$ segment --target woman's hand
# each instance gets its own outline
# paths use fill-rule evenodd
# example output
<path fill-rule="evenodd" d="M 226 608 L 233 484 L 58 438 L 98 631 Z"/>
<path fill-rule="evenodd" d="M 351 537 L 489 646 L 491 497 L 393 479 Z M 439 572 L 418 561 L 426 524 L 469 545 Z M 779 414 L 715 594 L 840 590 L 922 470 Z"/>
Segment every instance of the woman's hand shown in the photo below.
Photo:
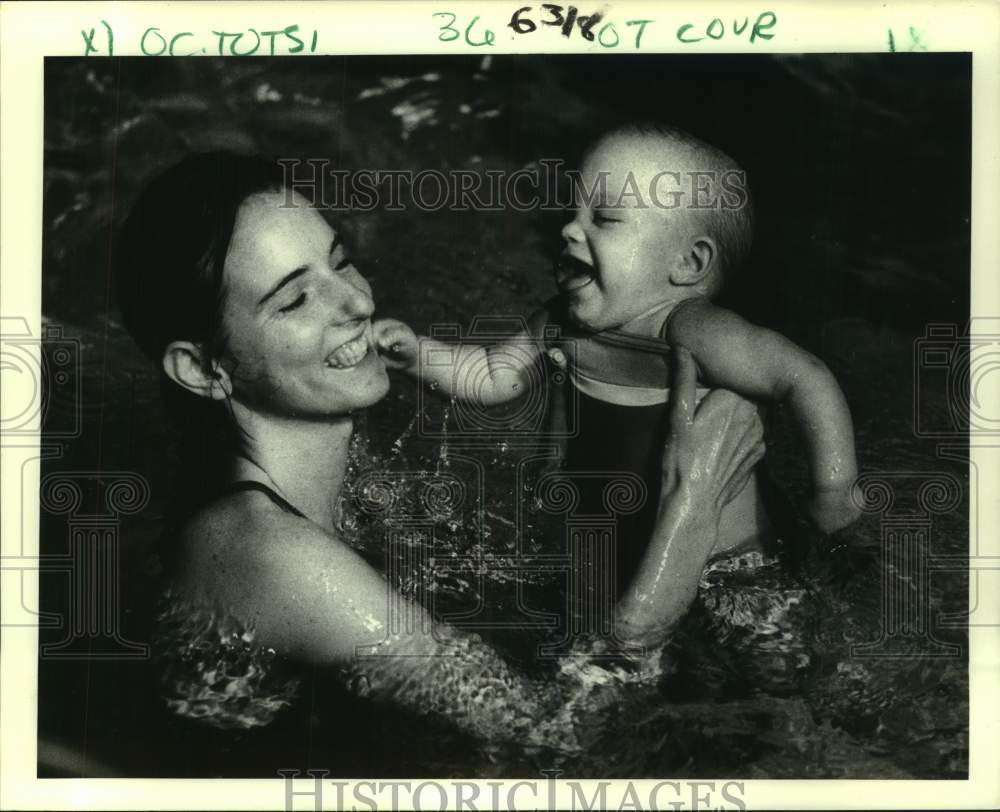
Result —
<path fill-rule="evenodd" d="M 670 399 L 668 437 L 663 458 L 663 491 L 661 495 L 661 510 L 670 498 L 692 499 L 711 506 L 717 520 L 722 508 L 740 493 L 756 465 L 764 456 L 763 429 L 755 405 L 728 390 L 714 390 L 696 405 L 696 367 L 690 352 L 678 347 L 674 354 Z"/>
<path fill-rule="evenodd" d="M 762 427 L 753 404 L 726 390 L 713 391 L 696 407 L 696 368 L 691 354 L 679 347 L 675 352 L 668 419 L 668 437 L 663 458 L 663 485 L 656 525 L 638 572 L 617 606 L 617 631 L 619 638 L 645 647 L 661 645 L 693 601 L 703 569 L 717 541 L 721 509 L 743 489 L 756 463 L 763 457 Z"/>
<path fill-rule="evenodd" d="M 375 346 L 388 368 L 416 374 L 418 365 L 419 345 L 417 337 L 411 328 L 402 322 L 392 319 L 381 319 L 373 322 L 373 333 Z"/>

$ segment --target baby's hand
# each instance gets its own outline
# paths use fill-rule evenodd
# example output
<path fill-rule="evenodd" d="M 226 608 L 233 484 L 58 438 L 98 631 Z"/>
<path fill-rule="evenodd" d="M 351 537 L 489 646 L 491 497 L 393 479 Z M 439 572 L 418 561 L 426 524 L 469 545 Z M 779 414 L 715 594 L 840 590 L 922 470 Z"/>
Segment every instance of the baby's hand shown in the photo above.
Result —
<path fill-rule="evenodd" d="M 414 332 L 405 324 L 399 321 L 391 319 L 383 319 L 373 322 L 373 333 L 376 348 L 389 368 L 416 373 L 419 350 L 418 340 Z"/>
<path fill-rule="evenodd" d="M 840 486 L 827 486 L 816 489 L 808 505 L 807 509 L 809 516 L 817 528 L 825 534 L 831 534 L 846 527 L 856 521 L 860 514 L 860 509 L 852 498 L 852 491 L 851 484 Z"/>

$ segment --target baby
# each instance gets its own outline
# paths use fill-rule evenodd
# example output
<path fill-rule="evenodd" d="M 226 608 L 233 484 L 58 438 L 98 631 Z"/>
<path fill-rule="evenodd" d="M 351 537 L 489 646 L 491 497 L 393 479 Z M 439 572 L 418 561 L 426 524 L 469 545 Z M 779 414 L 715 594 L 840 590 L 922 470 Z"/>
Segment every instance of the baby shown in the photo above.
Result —
<path fill-rule="evenodd" d="M 730 389 L 752 400 L 784 402 L 801 428 L 808 452 L 813 490 L 807 513 L 820 530 L 830 533 L 850 524 L 858 515 L 850 490 L 857 474 L 851 414 L 834 377 L 818 359 L 773 331 L 758 327 L 712 302 L 729 276 L 741 269 L 752 240 L 751 212 L 743 172 L 726 154 L 684 132 L 659 126 L 630 126 L 609 132 L 588 149 L 580 173 L 574 218 L 562 231 L 565 247 L 555 270 L 559 294 L 528 320 L 528 332 L 513 339 L 519 349 L 463 344 L 448 365 L 419 364 L 417 337 L 398 321 L 385 326 L 377 340 L 390 365 L 433 382 L 446 394 L 485 405 L 506 402 L 526 393 L 531 366 L 540 354 L 566 370 L 567 387 L 574 387 L 561 403 L 575 403 L 578 430 L 565 451 L 566 471 L 628 471 L 639 475 L 647 485 L 647 508 L 620 528 L 619 572 L 623 577 L 634 567 L 650 533 L 658 504 L 671 345 L 686 348 L 694 358 L 701 387 Z M 765 506 L 765 486 L 756 473 L 722 514 L 717 552 L 766 542 L 775 532 Z M 546 346 L 547 325 L 558 325 L 566 346 Z M 421 338 L 424 354 L 448 345 Z M 523 350 L 534 342 L 536 358 Z M 471 366 L 487 374 L 467 374 Z"/>

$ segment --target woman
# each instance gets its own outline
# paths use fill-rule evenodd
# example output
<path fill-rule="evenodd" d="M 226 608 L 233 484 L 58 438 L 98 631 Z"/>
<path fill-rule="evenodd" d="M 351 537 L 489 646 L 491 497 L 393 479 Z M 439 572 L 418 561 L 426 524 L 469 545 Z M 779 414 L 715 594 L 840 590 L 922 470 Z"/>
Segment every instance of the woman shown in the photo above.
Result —
<path fill-rule="evenodd" d="M 179 714 L 209 716 L 219 726 L 265 724 L 291 697 L 265 687 L 266 668 L 255 658 L 239 660 L 247 650 L 273 650 L 279 657 L 302 664 L 335 666 L 350 689 L 433 713 L 485 741 L 556 741 L 572 747 L 567 724 L 574 694 L 564 686 L 542 686 L 523 679 L 477 638 L 425 622 L 422 607 L 408 605 L 408 627 L 391 635 L 388 613 L 387 582 L 344 542 L 338 530 L 338 509 L 356 412 L 381 400 L 389 386 L 381 340 L 393 323 L 372 320 L 375 307 L 368 284 L 347 257 L 339 235 L 307 201 L 284 187 L 281 168 L 261 160 L 216 153 L 189 157 L 146 188 L 125 223 L 115 262 L 124 324 L 160 370 L 164 396 L 180 426 L 188 491 L 174 523 L 166 643 L 182 653 L 168 669 L 168 701 Z M 689 356 L 678 357 L 658 519 L 647 555 L 616 612 L 618 637 L 650 648 L 661 645 L 690 602 L 716 537 L 720 509 L 740 489 L 762 453 L 761 429 L 753 408 L 730 393 L 714 392 L 694 411 L 695 372 Z M 218 684 L 218 670 L 196 661 L 210 627 L 219 646 L 237 646 L 241 682 Z"/>

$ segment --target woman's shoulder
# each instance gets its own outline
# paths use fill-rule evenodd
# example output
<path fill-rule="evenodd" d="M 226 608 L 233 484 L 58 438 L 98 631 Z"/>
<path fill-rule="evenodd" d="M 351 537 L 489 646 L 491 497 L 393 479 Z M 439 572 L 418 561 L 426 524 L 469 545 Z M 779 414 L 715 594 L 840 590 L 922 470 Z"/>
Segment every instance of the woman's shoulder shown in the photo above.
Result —
<path fill-rule="evenodd" d="M 306 518 L 283 509 L 263 492 L 248 490 L 230 494 L 214 500 L 197 511 L 181 526 L 177 540 L 178 554 L 174 588 L 193 599 L 206 595 L 228 599 L 230 604 L 243 593 L 252 597 L 262 585 L 274 577 L 276 568 L 281 569 L 293 564 L 297 567 L 309 566 L 330 549 L 343 543 Z"/>
<path fill-rule="evenodd" d="M 346 662 L 358 646 L 378 643 L 377 629 L 383 629 L 387 590 L 385 579 L 342 539 L 304 517 L 284 510 L 264 493 L 243 493 L 222 498 L 195 514 L 183 530 L 181 560 L 171 587 L 175 600 L 239 618 L 267 644 L 285 656 L 316 662 Z"/>

